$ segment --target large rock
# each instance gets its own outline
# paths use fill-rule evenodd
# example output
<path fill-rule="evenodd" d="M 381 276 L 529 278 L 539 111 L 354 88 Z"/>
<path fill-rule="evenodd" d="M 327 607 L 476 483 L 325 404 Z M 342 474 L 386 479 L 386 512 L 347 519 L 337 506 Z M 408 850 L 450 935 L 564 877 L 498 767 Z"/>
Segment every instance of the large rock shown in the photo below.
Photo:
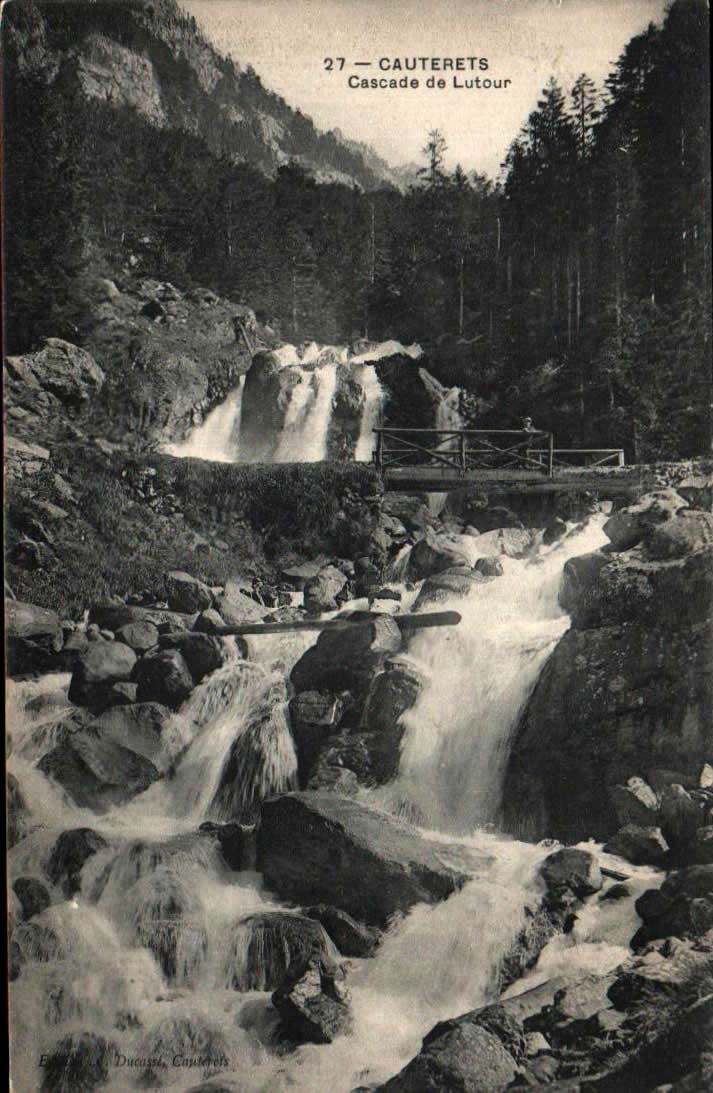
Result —
<path fill-rule="evenodd" d="M 668 845 L 659 828 L 654 826 L 641 826 L 634 824 L 627 824 L 618 830 L 614 836 L 604 845 L 605 852 L 620 856 L 635 865 L 661 865 L 665 860 L 668 849 Z"/>
<path fill-rule="evenodd" d="M 520 559 L 526 557 L 531 550 L 534 542 L 533 534 L 529 530 L 517 527 L 502 527 L 497 530 L 493 530 L 479 536 L 477 542 L 478 551 L 482 557 L 502 555 L 512 558 Z"/>
<path fill-rule="evenodd" d="M 160 649 L 177 650 L 181 654 L 187 665 L 194 682 L 198 683 L 208 674 L 223 666 L 225 659 L 225 651 L 220 639 L 207 633 L 178 631 L 160 635 L 158 642 Z"/>
<path fill-rule="evenodd" d="M 467 1014 L 460 1018 L 437 1025 L 424 1039 L 421 1051 L 402 1071 L 379 1088 L 379 1093 L 449 1093 L 456 1090 L 460 1093 L 500 1093 L 509 1087 L 517 1073 L 518 1067 L 513 1054 L 505 1047 L 500 1036 L 485 1025 L 478 1023 Z"/>
<path fill-rule="evenodd" d="M 597 861 L 593 854 L 571 847 L 566 847 L 547 856 L 540 869 L 540 874 L 545 883 L 549 895 L 558 898 L 561 892 L 568 890 L 581 899 L 598 891 L 602 886 L 602 875 Z"/>
<path fill-rule="evenodd" d="M 282 984 L 289 972 L 297 977 L 304 972 L 313 956 L 326 962 L 335 962 L 336 952 L 321 924 L 312 917 L 282 912 L 262 912 L 242 918 L 233 930 L 231 956 L 228 978 L 231 988 L 243 992 L 253 990 L 274 990 Z"/>
<path fill-rule="evenodd" d="M 70 701 L 80 705 L 92 705 L 102 700 L 105 692 L 114 682 L 130 681 L 137 661 L 136 653 L 125 643 L 100 640 L 90 643 L 85 651 L 80 657 L 73 672 L 68 694 Z"/>
<path fill-rule="evenodd" d="M 175 710 L 187 698 L 194 686 L 194 681 L 187 664 L 178 649 L 165 649 L 144 656 L 136 666 L 135 680 L 137 684 L 137 702 L 157 702 Z"/>
<path fill-rule="evenodd" d="M 94 721 L 93 728 L 104 739 L 109 740 L 154 762 L 158 761 L 161 754 L 161 737 L 162 731 L 171 713 L 167 707 L 157 702 L 150 701 L 133 704 L 118 705 L 107 710 Z"/>
<path fill-rule="evenodd" d="M 187 614 L 196 613 L 212 606 L 212 595 L 209 588 L 197 578 L 187 573 L 180 571 L 169 571 L 165 577 L 165 582 L 167 601 L 171 610 Z"/>
<path fill-rule="evenodd" d="M 303 595 L 305 608 L 309 614 L 318 614 L 336 609 L 338 605 L 337 599 L 347 583 L 347 577 L 333 565 L 321 570 L 316 576 L 305 583 Z"/>
<path fill-rule="evenodd" d="M 713 927 L 713 865 L 694 865 L 669 875 L 659 889 L 646 890 L 634 905 L 644 923 L 632 940 L 633 948 L 640 948 L 657 938 L 672 936 L 683 938 L 699 938 Z"/>
<path fill-rule="evenodd" d="M 680 783 L 666 786 L 662 793 L 659 820 L 663 834 L 675 858 L 684 858 L 690 845 L 695 842 L 697 829 L 702 824 L 703 815 L 698 803 Z"/>
<path fill-rule="evenodd" d="M 645 495 L 635 504 L 627 507 L 613 514 L 606 522 L 603 529 L 615 550 L 624 551 L 636 545 L 658 525 L 673 518 L 683 509 L 687 507 L 687 502 L 673 488 L 665 488 Z"/>
<path fill-rule="evenodd" d="M 113 742 L 110 738 L 101 735 L 90 726 L 68 736 L 56 747 L 41 758 L 37 765 L 42 772 L 59 783 L 77 805 L 99 812 L 107 811 L 111 807 L 123 803 L 144 790 L 160 776 L 157 769 L 149 759 Z"/>
<path fill-rule="evenodd" d="M 364 958 L 372 956 L 380 942 L 380 932 L 374 928 L 357 921 L 345 911 L 329 905 L 321 904 L 305 909 L 304 914 L 320 923 L 341 955 L 348 957 Z"/>
<path fill-rule="evenodd" d="M 137 653 L 143 653 L 157 644 L 159 633 L 154 623 L 148 620 L 140 620 L 135 622 L 126 624 L 115 631 L 115 639 L 127 645 Z"/>
<path fill-rule="evenodd" d="M 28 603 L 6 598 L 5 607 L 5 622 L 7 663 L 9 674 L 38 669 L 45 670 L 51 666 L 53 658 L 62 648 L 64 639 L 59 616 L 53 611 Z"/>
<path fill-rule="evenodd" d="M 318 900 L 335 906 L 371 924 L 383 925 L 396 910 L 404 911 L 420 900 L 430 904 L 446 897 L 464 885 L 472 870 L 452 848 L 430 842 L 411 827 L 351 799 L 324 792 L 304 792 L 272 799 L 263 804 L 258 839 L 258 868 L 263 874 L 266 886 L 282 899 L 305 903 Z"/>
<path fill-rule="evenodd" d="M 441 572 L 454 566 L 470 565 L 467 552 L 451 540 L 443 536 L 436 535 L 431 529 L 427 528 L 424 537 L 414 544 L 408 559 L 408 576 L 414 580 L 419 580 Z"/>
<path fill-rule="evenodd" d="M 423 686 L 424 681 L 422 675 L 408 663 L 398 660 L 385 663 L 385 670 L 376 675 L 369 690 L 361 721 L 362 730 L 369 733 L 370 774 L 374 782 L 381 784 L 390 781 L 398 772 L 400 756 L 400 745 L 405 729 L 401 720 L 404 713 L 413 707 Z"/>
<path fill-rule="evenodd" d="M 600 551 L 596 551 L 568 559 L 564 566 L 559 589 L 559 603 L 568 613 L 572 613 L 584 600 L 592 588 L 596 585 L 601 569 L 611 561 L 610 556 Z"/>
<path fill-rule="evenodd" d="M 325 738 L 337 730 L 343 713 L 344 701 L 340 696 L 318 691 L 305 691 L 291 699 L 289 707 L 291 729 L 298 760 L 298 776 L 300 786 L 304 787 L 308 782 Z"/>
<path fill-rule="evenodd" d="M 35 877 L 27 876 L 21 876 L 14 880 L 12 887 L 19 900 L 21 907 L 22 919 L 26 921 L 45 910 L 49 906 L 51 901 L 49 893 L 45 885 Z"/>
<path fill-rule="evenodd" d="M 647 539 L 646 552 L 652 560 L 665 560 L 682 557 L 713 545 L 713 515 L 706 512 L 684 510 L 678 515 L 655 529 Z"/>
<path fill-rule="evenodd" d="M 510 831 L 534 838 L 553 836 L 572 842 L 591 836 L 608 838 L 620 825 L 609 789 L 626 782 L 633 770 L 648 778 L 651 769 L 665 767 L 689 773 L 694 780 L 713 747 L 713 635 L 708 623 L 682 630 L 663 630 L 635 623 L 583 631 L 572 629 L 561 640 L 541 675 L 517 729 L 508 765 L 504 793 L 505 820 Z"/>
<path fill-rule="evenodd" d="M 625 786 L 620 785 L 612 787 L 610 795 L 618 820 L 622 825 L 633 824 L 644 827 L 655 825 L 657 817 L 659 802 L 658 796 L 648 783 L 638 776 L 631 776 Z"/>
<path fill-rule="evenodd" d="M 149 621 L 161 632 L 166 629 L 190 629 L 195 619 L 195 615 L 176 612 L 161 608 L 138 606 L 119 603 L 100 603 L 91 604 L 88 623 L 95 623 L 102 629 L 106 629 L 115 633 L 125 626 L 138 622 Z"/>
<path fill-rule="evenodd" d="M 68 899 L 81 888 L 81 871 L 88 858 L 108 845 L 104 837 L 89 827 L 65 830 L 57 839 L 50 853 L 47 869 L 47 873 L 52 883 L 59 887 Z"/>
<path fill-rule="evenodd" d="M 105 377 L 103 371 L 89 353 L 73 344 L 58 338 L 45 338 L 45 345 L 36 352 L 6 359 L 6 365 L 9 375 L 30 390 L 43 391 L 64 406 L 73 410 L 83 410 L 88 403 L 102 388 Z"/>
<path fill-rule="evenodd" d="M 228 580 L 225 585 L 223 591 L 216 599 L 216 609 L 227 625 L 238 625 L 242 623 L 259 622 L 265 614 L 265 609 L 244 593 L 238 581 Z"/>
<path fill-rule="evenodd" d="M 305 968 L 299 957 L 290 968 L 286 980 L 272 995 L 272 1002 L 281 1017 L 283 1031 L 288 1039 L 298 1043 L 311 1042 L 319 1044 L 331 1043 L 336 1036 L 348 1032 L 351 1027 L 351 1017 L 348 1005 L 349 997 L 344 985 L 344 970 L 338 965 L 326 962 L 317 955 L 313 955 Z"/>
<path fill-rule="evenodd" d="M 493 578 L 484 576 L 481 570 L 464 566 L 457 566 L 428 577 L 424 582 L 414 605 L 414 610 L 418 611 L 428 605 L 468 596 L 484 583 Z"/>

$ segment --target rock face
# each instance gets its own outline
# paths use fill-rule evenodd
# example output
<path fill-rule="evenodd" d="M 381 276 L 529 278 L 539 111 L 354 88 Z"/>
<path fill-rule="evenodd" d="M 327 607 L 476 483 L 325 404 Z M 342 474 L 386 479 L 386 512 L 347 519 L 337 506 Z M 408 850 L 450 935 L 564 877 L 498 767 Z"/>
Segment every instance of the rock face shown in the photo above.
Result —
<path fill-rule="evenodd" d="M 600 552 L 567 562 L 560 600 L 572 616 L 573 626 L 563 637 L 544 669 L 516 732 L 504 786 L 505 822 L 510 830 L 535 838 L 554 835 L 572 843 L 585 836 L 610 837 L 623 822 L 652 827 L 652 801 L 635 800 L 628 780 L 635 776 L 655 786 L 657 769 L 678 772 L 669 781 L 694 784 L 713 747 L 713 546 L 708 543 L 710 515 L 680 508 L 683 500 L 662 490 L 623 512 L 636 523 L 637 546 L 622 553 Z M 632 533 L 615 541 L 630 543 Z M 698 814 L 698 827 L 706 823 Z"/>
<path fill-rule="evenodd" d="M 305 903 L 319 899 L 371 924 L 384 925 L 390 915 L 421 901 L 432 903 L 446 897 L 463 886 L 472 868 L 444 853 L 444 848 L 428 842 L 413 828 L 346 798 L 322 791 L 291 794 L 264 802 L 258 834 L 258 869 L 263 872 L 265 885 L 282 899 Z"/>
<path fill-rule="evenodd" d="M 10 376 L 51 403 L 60 403 L 64 408 L 75 411 L 84 409 L 86 405 L 102 388 L 106 376 L 91 355 L 77 346 L 58 338 L 47 338 L 42 349 L 30 354 L 6 358 L 6 366 Z"/>

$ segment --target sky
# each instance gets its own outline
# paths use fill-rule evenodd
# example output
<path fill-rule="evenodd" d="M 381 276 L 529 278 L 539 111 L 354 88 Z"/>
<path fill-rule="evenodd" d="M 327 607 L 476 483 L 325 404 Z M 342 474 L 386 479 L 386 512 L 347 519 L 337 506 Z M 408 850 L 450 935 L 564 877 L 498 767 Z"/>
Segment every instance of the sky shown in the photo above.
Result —
<path fill-rule="evenodd" d="M 630 37 L 663 20 L 667 0 L 375 0 L 181 0 L 181 6 L 196 18 L 204 33 L 223 54 L 230 55 L 243 68 L 251 63 L 266 86 L 308 115 L 320 130 L 339 128 L 348 138 L 368 143 L 391 165 L 423 161 L 422 149 L 429 131 L 439 129 L 448 141 L 444 165 L 451 170 L 456 163 L 496 178 L 509 145 L 526 120 L 551 75 L 568 93 L 579 74 L 586 71 L 599 88 Z M 419 88 L 369 90 L 348 87 L 348 78 L 395 78 L 405 73 L 380 70 L 381 60 L 408 57 L 487 58 L 488 68 L 461 71 L 407 72 L 408 77 L 419 79 Z M 512 81 L 500 88 L 453 87 L 454 77 L 461 85 L 474 78 Z M 429 75 L 445 80 L 446 88 L 426 87 Z M 331 72 L 325 66 L 326 58 L 334 59 Z M 338 57 L 345 58 L 340 72 Z"/>

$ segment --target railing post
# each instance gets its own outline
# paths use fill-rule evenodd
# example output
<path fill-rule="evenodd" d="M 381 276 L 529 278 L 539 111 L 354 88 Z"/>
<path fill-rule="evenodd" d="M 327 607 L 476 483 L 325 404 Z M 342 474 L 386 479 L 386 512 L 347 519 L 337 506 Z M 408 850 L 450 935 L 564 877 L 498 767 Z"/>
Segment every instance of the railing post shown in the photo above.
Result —
<path fill-rule="evenodd" d="M 461 431 L 460 440 L 460 459 L 462 472 L 464 475 L 467 469 L 466 456 L 466 439 L 465 434 Z"/>
<path fill-rule="evenodd" d="M 383 432 L 379 430 L 377 433 L 376 459 L 375 459 L 377 468 L 381 471 L 383 468 Z"/>
<path fill-rule="evenodd" d="M 624 450 L 620 449 L 618 452 L 618 466 L 625 466 L 624 454 Z"/>
<path fill-rule="evenodd" d="M 554 461 L 553 457 L 554 453 L 554 442 L 553 433 L 549 432 L 548 449 L 548 475 L 551 479 L 553 476 L 553 465 Z"/>

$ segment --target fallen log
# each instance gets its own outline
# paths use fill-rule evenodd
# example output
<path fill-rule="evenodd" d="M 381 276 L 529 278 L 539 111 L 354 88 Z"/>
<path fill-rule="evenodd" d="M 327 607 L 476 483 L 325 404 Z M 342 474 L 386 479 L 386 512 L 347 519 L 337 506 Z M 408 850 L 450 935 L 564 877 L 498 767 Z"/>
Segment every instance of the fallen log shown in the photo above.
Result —
<path fill-rule="evenodd" d="M 348 617 L 325 620 L 316 618 L 289 622 L 271 623 L 249 623 L 217 627 L 212 632 L 217 635 L 224 636 L 234 635 L 238 636 L 283 633 L 303 630 L 338 630 L 367 625 L 380 615 L 375 614 L 370 619 Z M 410 631 L 425 628 L 457 625 L 461 620 L 461 615 L 455 611 L 385 616 L 393 619 L 402 630 Z"/>

